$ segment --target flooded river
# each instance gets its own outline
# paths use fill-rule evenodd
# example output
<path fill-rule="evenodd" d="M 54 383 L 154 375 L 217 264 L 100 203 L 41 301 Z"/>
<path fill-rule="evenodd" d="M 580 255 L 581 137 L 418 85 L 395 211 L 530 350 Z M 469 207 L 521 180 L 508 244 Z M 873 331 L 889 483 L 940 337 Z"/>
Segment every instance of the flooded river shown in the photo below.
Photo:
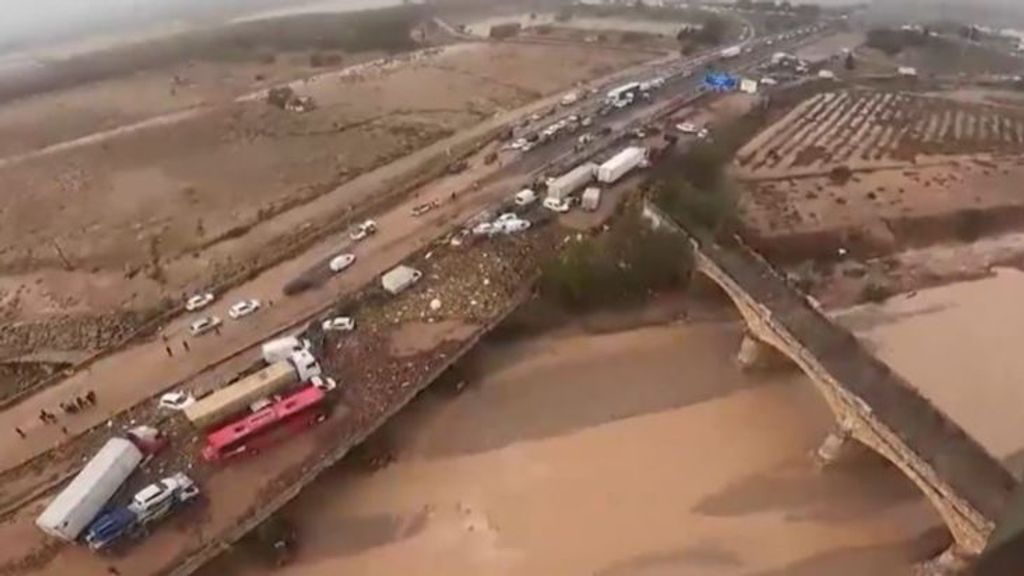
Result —
<path fill-rule="evenodd" d="M 799 373 L 744 375 L 732 359 L 741 334 L 734 323 L 706 323 L 636 329 L 612 334 L 555 336 L 517 343 L 483 344 L 476 357 L 470 386 L 458 396 L 431 390 L 386 429 L 398 461 L 372 474 L 344 466 L 324 476 L 285 511 L 299 529 L 301 546 L 296 562 L 274 574 L 295 576 L 360 575 L 516 576 L 821 575 L 906 574 L 911 563 L 943 545 L 939 519 L 906 479 L 875 458 L 864 456 L 827 471 L 818 471 L 809 456 L 831 424 L 827 408 Z M 205 573 L 209 576 L 265 574 L 267 570 L 237 556 L 220 560 Z"/>

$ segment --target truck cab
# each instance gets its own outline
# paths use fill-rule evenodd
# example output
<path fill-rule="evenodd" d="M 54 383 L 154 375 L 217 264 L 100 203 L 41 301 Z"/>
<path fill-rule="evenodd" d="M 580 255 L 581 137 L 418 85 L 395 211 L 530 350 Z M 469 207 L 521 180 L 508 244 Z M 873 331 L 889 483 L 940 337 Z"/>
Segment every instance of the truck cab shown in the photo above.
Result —
<path fill-rule="evenodd" d="M 132 530 L 137 524 L 137 518 L 132 511 L 124 507 L 119 507 L 102 514 L 89 525 L 84 540 L 91 550 L 96 551 L 107 549 Z"/>
<path fill-rule="evenodd" d="M 155 521 L 167 515 L 174 506 L 191 500 L 199 495 L 199 490 L 193 480 L 183 473 L 178 473 L 163 479 L 144 488 L 136 494 L 128 508 L 136 517 L 139 525 L 145 525 Z"/>

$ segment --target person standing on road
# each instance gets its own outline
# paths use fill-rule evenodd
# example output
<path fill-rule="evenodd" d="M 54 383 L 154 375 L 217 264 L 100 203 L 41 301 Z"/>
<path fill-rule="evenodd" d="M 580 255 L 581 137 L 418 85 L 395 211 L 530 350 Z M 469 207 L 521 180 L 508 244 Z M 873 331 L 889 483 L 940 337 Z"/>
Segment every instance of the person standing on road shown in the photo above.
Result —
<path fill-rule="evenodd" d="M 182 344 L 183 348 L 187 354 L 190 350 L 190 347 L 187 341 L 188 340 L 182 340 Z"/>
<path fill-rule="evenodd" d="M 173 353 L 172 350 L 169 345 L 166 345 L 165 348 L 166 352 L 168 357 L 173 357 Z"/>
<path fill-rule="evenodd" d="M 26 435 L 24 431 L 19 427 L 15 427 L 14 429 L 15 431 L 21 439 L 25 439 Z"/>

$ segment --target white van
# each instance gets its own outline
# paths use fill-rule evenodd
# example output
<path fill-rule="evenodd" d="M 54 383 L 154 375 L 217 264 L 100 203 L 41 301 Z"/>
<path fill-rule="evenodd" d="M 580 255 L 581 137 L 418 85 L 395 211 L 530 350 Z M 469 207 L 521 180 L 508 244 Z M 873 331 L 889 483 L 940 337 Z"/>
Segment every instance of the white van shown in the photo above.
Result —
<path fill-rule="evenodd" d="M 533 190 L 526 188 L 515 194 L 514 199 L 515 206 L 526 206 L 533 203 L 537 200 L 537 194 Z"/>

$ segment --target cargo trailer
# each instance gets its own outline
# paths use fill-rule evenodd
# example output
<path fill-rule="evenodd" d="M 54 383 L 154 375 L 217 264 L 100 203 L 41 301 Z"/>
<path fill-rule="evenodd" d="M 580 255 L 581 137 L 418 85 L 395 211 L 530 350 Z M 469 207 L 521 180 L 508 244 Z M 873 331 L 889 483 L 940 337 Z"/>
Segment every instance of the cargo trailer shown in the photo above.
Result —
<path fill-rule="evenodd" d="M 263 369 L 205 397 L 183 410 L 186 417 L 196 428 L 203 429 L 213 426 L 233 416 L 247 411 L 250 405 L 257 401 L 283 392 L 296 385 L 320 374 L 320 368 L 313 355 L 304 349 L 291 354 L 288 360 L 279 361 Z"/>
<path fill-rule="evenodd" d="M 597 167 L 593 162 L 588 162 L 578 166 L 552 181 L 547 187 L 547 197 L 559 200 L 565 200 L 573 193 L 587 185 L 593 180 L 595 171 Z"/>
<path fill-rule="evenodd" d="M 36 525 L 47 534 L 68 541 L 74 541 L 99 514 L 107 503 L 143 460 L 143 452 L 132 442 L 123 438 L 111 438 L 44 510 L 36 521 Z"/>
<path fill-rule="evenodd" d="M 617 181 L 628 172 L 644 163 L 647 153 L 645 148 L 639 147 L 628 147 L 623 150 L 601 165 L 597 170 L 597 178 L 599 182 L 607 184 L 613 183 Z"/>

